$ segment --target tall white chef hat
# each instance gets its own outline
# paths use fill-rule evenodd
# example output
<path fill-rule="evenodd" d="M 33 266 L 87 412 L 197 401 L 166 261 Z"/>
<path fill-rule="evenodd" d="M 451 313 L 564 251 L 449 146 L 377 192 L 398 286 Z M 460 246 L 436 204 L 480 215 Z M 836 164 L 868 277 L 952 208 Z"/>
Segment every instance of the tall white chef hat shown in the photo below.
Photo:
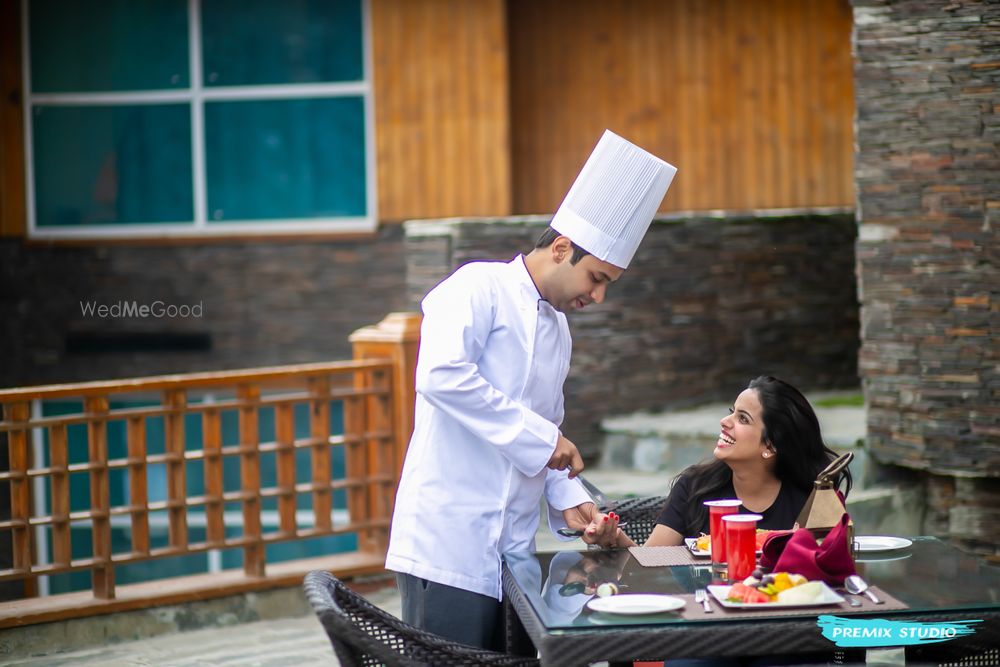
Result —
<path fill-rule="evenodd" d="M 551 221 L 550 226 L 596 257 L 623 269 L 627 268 L 648 228 L 677 170 L 673 166 L 611 132 L 606 130 Z"/>

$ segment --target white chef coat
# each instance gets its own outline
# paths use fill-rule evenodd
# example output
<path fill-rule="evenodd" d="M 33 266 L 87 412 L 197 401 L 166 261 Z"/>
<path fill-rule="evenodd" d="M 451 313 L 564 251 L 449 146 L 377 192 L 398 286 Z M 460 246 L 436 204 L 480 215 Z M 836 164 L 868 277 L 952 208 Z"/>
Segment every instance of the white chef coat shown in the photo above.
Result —
<path fill-rule="evenodd" d="M 533 549 L 541 495 L 546 496 L 552 530 L 566 526 L 560 511 L 591 501 L 579 482 L 545 467 L 555 448 L 564 411 L 562 388 L 570 366 L 571 340 L 566 317 L 541 298 L 521 255 L 508 262 L 473 262 L 462 267 L 435 288 L 422 300 L 423 319 L 416 375 L 415 422 L 396 498 L 385 568 L 501 599 L 501 555 L 504 551 Z"/>

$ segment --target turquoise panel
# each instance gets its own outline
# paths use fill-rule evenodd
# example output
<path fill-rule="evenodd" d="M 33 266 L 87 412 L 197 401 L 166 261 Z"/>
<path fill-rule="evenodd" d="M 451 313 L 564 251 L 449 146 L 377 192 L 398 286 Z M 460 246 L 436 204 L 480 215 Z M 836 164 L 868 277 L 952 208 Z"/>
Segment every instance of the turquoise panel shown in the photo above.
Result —
<path fill-rule="evenodd" d="M 187 88 L 189 84 L 188 10 L 186 0 L 99 0 L 32 0 L 28 5 L 32 92 L 39 93 L 120 91 Z"/>
<path fill-rule="evenodd" d="M 280 3 L 269 0 L 202 0 L 203 80 L 207 86 L 255 85 L 355 81 L 363 80 L 361 0 L 286 0 Z"/>
<path fill-rule="evenodd" d="M 209 221 L 361 216 L 366 214 L 366 176 L 363 99 L 359 97 L 241 102 L 210 102 L 205 105 L 206 166 Z"/>
<path fill-rule="evenodd" d="M 38 227 L 128 223 L 191 222 L 193 217 L 190 107 L 186 104 L 163 105 L 93 106 L 35 106 L 32 111 L 36 221 Z"/>

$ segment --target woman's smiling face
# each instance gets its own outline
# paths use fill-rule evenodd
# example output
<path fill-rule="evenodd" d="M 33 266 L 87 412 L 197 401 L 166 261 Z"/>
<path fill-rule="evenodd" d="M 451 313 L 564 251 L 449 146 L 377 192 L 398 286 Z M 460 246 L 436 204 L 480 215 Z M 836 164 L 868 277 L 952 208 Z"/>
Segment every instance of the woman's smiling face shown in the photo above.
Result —
<path fill-rule="evenodd" d="M 770 449 L 763 440 L 764 425 L 762 417 L 762 406 L 756 390 L 747 388 L 737 398 L 729 415 L 720 420 L 721 431 L 714 450 L 715 459 L 735 462 L 760 459 L 765 452 L 770 456 Z"/>

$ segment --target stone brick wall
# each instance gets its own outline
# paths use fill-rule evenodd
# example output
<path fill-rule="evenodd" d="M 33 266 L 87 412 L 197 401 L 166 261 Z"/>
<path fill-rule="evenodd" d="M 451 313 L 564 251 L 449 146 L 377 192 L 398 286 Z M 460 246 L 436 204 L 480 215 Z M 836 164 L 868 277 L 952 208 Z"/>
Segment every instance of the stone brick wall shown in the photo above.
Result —
<path fill-rule="evenodd" d="M 927 472 L 929 532 L 1000 545 L 1000 515 L 995 508 L 1000 489 L 1000 245 L 997 238 L 1000 220 L 1000 5 L 992 1 L 927 2 L 923 0 L 853 0 L 857 152 L 855 166 L 860 228 L 857 250 L 862 342 L 859 365 L 869 407 L 868 442 L 877 460 Z"/>
<path fill-rule="evenodd" d="M 402 229 L 398 226 L 384 226 L 375 237 L 355 240 L 246 242 L 212 242 L 207 244 L 68 246 L 26 245 L 17 239 L 0 243 L 0 349 L 5 350 L 0 365 L 0 387 L 345 359 L 352 355 L 347 337 L 354 329 L 378 322 L 389 312 L 406 308 Z M 143 305 L 159 300 L 166 305 L 203 305 L 201 318 L 102 318 L 82 315 L 80 303 L 90 301 L 107 305 L 134 300 Z M 102 343 L 117 349 L 101 352 Z M 190 349 L 170 350 L 179 344 Z"/>
<path fill-rule="evenodd" d="M 857 387 L 858 320 L 854 268 L 855 224 L 853 214 L 841 212 L 818 214 L 783 212 L 713 217 L 671 216 L 655 221 L 628 271 L 611 287 L 604 305 L 592 306 L 570 317 L 575 350 L 567 384 L 565 433 L 582 447 L 587 458 L 597 457 L 598 423 L 605 416 L 735 397 L 752 377 L 768 372 L 806 389 Z M 548 218 L 528 217 L 499 220 L 414 221 L 406 224 L 407 280 L 412 307 L 418 309 L 419 297 L 455 268 L 473 259 L 509 259 L 518 252 L 527 252 L 546 225 Z"/>

